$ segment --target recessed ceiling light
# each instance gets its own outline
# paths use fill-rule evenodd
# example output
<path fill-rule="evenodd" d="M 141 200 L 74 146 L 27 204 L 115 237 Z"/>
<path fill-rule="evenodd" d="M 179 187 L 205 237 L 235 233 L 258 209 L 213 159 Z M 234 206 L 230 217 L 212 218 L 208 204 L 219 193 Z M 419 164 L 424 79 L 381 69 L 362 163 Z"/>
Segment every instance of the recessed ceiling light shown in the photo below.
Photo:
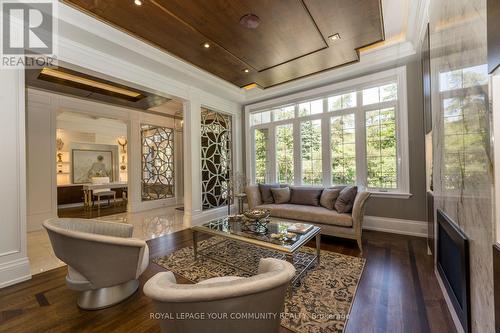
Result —
<path fill-rule="evenodd" d="M 134 0 L 134 4 L 138 6 L 141 6 L 142 5 L 142 1 L 140 0 Z"/>
<path fill-rule="evenodd" d="M 249 73 L 250 71 L 248 68 L 243 70 L 245 73 Z"/>
<path fill-rule="evenodd" d="M 335 33 L 337 34 L 334 34 L 328 37 L 331 41 L 336 41 L 341 39 L 340 35 L 338 34 L 340 33 Z"/>
<path fill-rule="evenodd" d="M 206 49 L 210 48 L 210 44 L 207 42 L 206 42 L 203 44 L 204 48 L 208 48 Z"/>

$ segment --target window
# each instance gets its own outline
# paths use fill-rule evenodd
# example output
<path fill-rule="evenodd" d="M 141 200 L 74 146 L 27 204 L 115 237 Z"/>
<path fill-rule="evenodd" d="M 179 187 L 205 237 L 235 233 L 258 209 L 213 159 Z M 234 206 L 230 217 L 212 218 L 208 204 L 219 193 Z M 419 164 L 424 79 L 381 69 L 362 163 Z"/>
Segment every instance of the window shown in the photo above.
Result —
<path fill-rule="evenodd" d="M 356 160 L 355 137 L 355 121 L 354 114 L 349 114 L 347 115 L 331 117 L 330 127 L 331 149 L 332 184 L 355 184 L 356 180 Z"/>
<path fill-rule="evenodd" d="M 392 108 L 377 110 L 366 112 L 366 141 L 367 163 L 367 183 L 368 187 L 373 188 L 392 189 L 397 188 L 397 160 L 395 110 L 393 107 Z"/>
<path fill-rule="evenodd" d="M 292 184 L 294 179 L 294 155 L 293 124 L 287 124 L 285 125 L 281 125 L 276 127 L 276 149 L 277 179 L 279 183 L 285 183 Z"/>
<path fill-rule="evenodd" d="M 275 121 L 283 120 L 287 120 L 295 117 L 295 107 L 293 106 L 287 106 L 289 107 L 285 107 L 273 110 L 273 116 Z"/>
<path fill-rule="evenodd" d="M 309 92 L 278 99 L 286 102 L 287 98 L 299 101 L 292 105 L 265 107 L 274 103 L 279 104 L 277 100 L 263 103 L 255 110 L 248 106 L 248 133 L 253 133 L 249 141 L 253 148 L 253 158 L 248 162 L 252 182 L 275 182 L 299 185 L 345 185 L 354 184 L 380 194 L 409 197 L 409 186 L 406 100 L 406 67 L 402 67 L 383 72 L 345 82 L 328 87 L 319 88 Z M 265 123 L 261 121 L 256 125 L 252 119 L 265 117 L 258 114 L 271 113 L 271 119 Z M 316 97 L 307 99 L 307 95 Z"/>
<path fill-rule="evenodd" d="M 268 123 L 271 121 L 271 112 L 269 111 L 265 111 L 267 112 L 262 112 L 250 115 L 250 121 L 252 125 L 257 125 L 261 124 Z"/>
<path fill-rule="evenodd" d="M 302 184 L 315 185 L 322 185 L 322 160 L 321 127 L 321 119 L 302 122 L 300 127 L 301 143 L 301 160 L 302 180 Z"/>
<path fill-rule="evenodd" d="M 363 105 L 368 105 L 387 101 L 391 101 L 397 99 L 397 87 L 396 83 L 386 84 L 388 85 L 379 86 L 363 90 Z"/>
<path fill-rule="evenodd" d="M 255 150 L 255 179 L 256 183 L 264 183 L 267 181 L 268 163 L 268 129 L 256 129 L 254 134 Z"/>
<path fill-rule="evenodd" d="M 333 111 L 350 108 L 356 107 L 356 92 L 352 92 L 346 94 L 333 96 L 328 98 L 328 111 Z"/>
<path fill-rule="evenodd" d="M 318 99 L 320 100 L 309 101 L 311 102 L 300 103 L 298 107 L 299 111 L 299 117 L 307 116 L 322 113 L 323 111 L 323 99 Z"/>

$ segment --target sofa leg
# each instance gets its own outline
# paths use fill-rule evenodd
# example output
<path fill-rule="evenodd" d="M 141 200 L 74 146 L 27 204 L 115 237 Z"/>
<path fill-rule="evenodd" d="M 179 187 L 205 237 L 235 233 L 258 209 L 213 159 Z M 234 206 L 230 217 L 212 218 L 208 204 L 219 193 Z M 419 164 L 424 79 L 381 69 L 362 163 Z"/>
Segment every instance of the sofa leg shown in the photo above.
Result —
<path fill-rule="evenodd" d="M 110 287 L 84 291 L 79 294 L 77 303 L 80 308 L 87 310 L 96 310 L 106 308 L 119 303 L 129 297 L 137 291 L 139 284 L 139 280 L 132 280 L 122 284 Z"/>
<path fill-rule="evenodd" d="M 361 253 L 363 253 L 362 242 L 361 238 L 358 238 L 357 240 L 357 244 L 359 249 Z"/>

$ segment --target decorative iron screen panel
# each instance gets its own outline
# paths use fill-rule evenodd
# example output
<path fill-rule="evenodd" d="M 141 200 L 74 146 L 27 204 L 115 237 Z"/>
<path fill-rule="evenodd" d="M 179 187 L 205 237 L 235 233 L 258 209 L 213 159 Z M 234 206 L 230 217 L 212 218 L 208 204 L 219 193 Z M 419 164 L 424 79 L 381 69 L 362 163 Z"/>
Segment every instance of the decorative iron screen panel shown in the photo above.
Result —
<path fill-rule="evenodd" d="M 175 193 L 174 188 L 174 130 L 170 128 L 161 127 L 150 125 L 141 125 L 142 151 L 142 200 L 145 201 L 162 199 L 174 197 Z"/>
<path fill-rule="evenodd" d="M 231 116 L 221 114 L 217 112 L 202 108 L 201 113 L 201 152 L 202 174 L 202 206 L 203 210 L 223 206 L 228 204 L 230 182 L 232 169 L 231 164 L 232 153 L 231 152 L 232 143 L 231 124 Z"/>

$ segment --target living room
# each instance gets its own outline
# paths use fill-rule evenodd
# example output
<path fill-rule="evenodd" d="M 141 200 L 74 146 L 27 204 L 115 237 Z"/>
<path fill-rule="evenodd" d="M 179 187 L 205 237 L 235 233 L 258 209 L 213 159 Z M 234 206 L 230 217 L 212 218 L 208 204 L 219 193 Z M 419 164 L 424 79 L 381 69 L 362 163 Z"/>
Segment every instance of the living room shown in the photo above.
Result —
<path fill-rule="evenodd" d="M 69 0 L 2 1 L 1 128 L 2 134 L 2 219 L 0 225 L 0 332 L 406 332 L 500 332 L 500 274 L 498 196 L 500 147 L 492 140 L 500 125 L 497 112 L 500 6 L 494 0 L 224 1 L 174 1 L 152 0 L 102 1 Z"/>

